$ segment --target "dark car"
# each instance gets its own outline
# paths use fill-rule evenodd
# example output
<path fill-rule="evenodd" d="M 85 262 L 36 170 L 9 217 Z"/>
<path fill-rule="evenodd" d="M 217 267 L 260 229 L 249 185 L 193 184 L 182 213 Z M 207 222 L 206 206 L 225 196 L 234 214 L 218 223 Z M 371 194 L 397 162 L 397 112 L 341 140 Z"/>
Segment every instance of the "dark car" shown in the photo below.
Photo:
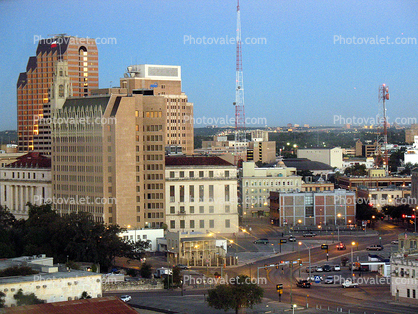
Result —
<path fill-rule="evenodd" d="M 290 242 L 296 242 L 296 238 L 292 235 L 291 236 L 290 235 L 288 239 L 289 241 Z"/>
<path fill-rule="evenodd" d="M 315 233 L 311 232 L 305 232 L 307 233 L 303 233 L 303 237 L 314 237 L 317 235 Z"/>
<path fill-rule="evenodd" d="M 265 238 L 261 238 L 263 239 L 258 239 L 254 241 L 254 244 L 268 244 L 269 242 L 269 240 Z"/>
<path fill-rule="evenodd" d="M 336 246 L 337 250 L 346 250 L 346 248 L 345 244 L 341 242 L 342 243 L 340 243 Z"/>
<path fill-rule="evenodd" d="M 332 267 L 329 265 L 323 265 L 323 267 L 322 267 L 324 272 L 328 272 L 332 271 Z"/>
<path fill-rule="evenodd" d="M 298 280 L 296 284 L 298 286 L 296 287 L 305 288 L 310 288 L 311 286 L 310 282 L 307 280 Z"/>

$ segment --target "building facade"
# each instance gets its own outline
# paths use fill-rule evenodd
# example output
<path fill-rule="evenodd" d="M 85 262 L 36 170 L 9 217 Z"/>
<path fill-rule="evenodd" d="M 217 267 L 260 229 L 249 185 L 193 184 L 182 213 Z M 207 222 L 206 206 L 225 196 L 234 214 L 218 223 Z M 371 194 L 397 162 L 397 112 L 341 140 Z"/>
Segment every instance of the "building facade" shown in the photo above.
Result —
<path fill-rule="evenodd" d="M 67 202 L 55 203 L 55 208 L 61 213 L 84 211 L 92 214 L 96 220 L 111 224 L 118 224 L 122 227 L 141 228 L 147 227 L 158 228 L 164 223 L 164 168 L 166 117 L 166 99 L 161 96 L 147 95 L 138 93 L 128 94 L 122 89 L 113 89 L 104 95 L 79 98 L 69 98 L 54 117 L 64 123 L 55 124 L 52 133 L 52 167 L 53 195 L 59 199 L 67 200 Z"/>
<path fill-rule="evenodd" d="M 143 241 L 148 242 L 148 248 L 144 250 L 151 252 L 154 252 L 158 250 L 157 239 L 165 238 L 164 237 L 164 229 L 152 229 L 148 228 L 142 229 L 130 229 L 130 228 L 125 231 L 119 234 L 120 237 L 127 241 L 132 241 L 134 242 L 139 241 Z"/>
<path fill-rule="evenodd" d="M 240 175 L 240 195 L 242 214 L 243 218 L 251 218 L 266 217 L 270 216 L 269 197 L 271 191 L 291 192 L 295 191 L 296 192 L 301 191 L 302 185 L 302 177 L 296 175 L 296 168 L 289 168 L 283 165 L 275 167 L 257 168 L 254 162 L 244 162 Z"/>
<path fill-rule="evenodd" d="M 39 122 L 44 116 L 44 110 L 47 114 L 51 109 L 51 88 L 56 74 L 58 62 L 66 62 L 68 70 L 66 74 L 70 81 L 70 89 L 73 96 L 80 97 L 89 95 L 91 90 L 98 88 L 98 53 L 96 44 L 94 39 L 81 38 L 70 36 L 61 36 L 53 38 L 39 40 L 35 56 L 29 58 L 25 72 L 20 73 L 17 84 L 17 113 L 18 143 L 20 152 L 28 152 L 34 150 L 39 151 L 46 154 L 50 154 L 50 141 L 49 132 L 47 129 L 40 133 Z M 62 96 L 66 89 L 62 85 Z M 61 86 L 58 86 L 59 91 Z"/>
<path fill-rule="evenodd" d="M 223 233 L 230 234 L 238 232 L 237 172 L 236 167 L 229 163 L 218 157 L 165 157 L 166 196 L 165 217 L 168 230 L 175 232 L 179 231 L 184 232 Z"/>
<path fill-rule="evenodd" d="M 133 65 L 128 67 L 128 71 L 124 78 L 120 79 L 120 84 L 121 88 L 126 88 L 129 94 L 141 90 L 152 90 L 154 95 L 164 97 L 166 105 L 166 145 L 180 145 L 184 154 L 189 155 L 193 155 L 194 145 L 194 130 L 193 103 L 188 102 L 188 96 L 182 91 L 181 82 L 181 66 L 157 65 L 144 64 L 142 65 Z"/>
<path fill-rule="evenodd" d="M 35 205 L 40 205 L 51 200 L 52 196 L 51 167 L 51 159 L 36 152 L 32 152 L 19 157 L 17 161 L 0 168 L 0 205 L 7 207 L 14 216 L 18 219 L 24 219 L 28 218 L 28 202 Z"/>
<path fill-rule="evenodd" d="M 343 163 L 343 150 L 339 146 L 334 148 L 309 148 L 303 149 L 301 148 L 297 150 L 297 158 L 306 158 L 310 160 L 324 163 L 334 168 L 342 169 Z"/>
<path fill-rule="evenodd" d="M 356 197 L 355 192 L 350 192 L 343 190 L 336 190 L 325 192 L 304 192 L 298 193 L 274 192 L 270 192 L 271 219 L 280 226 L 307 226 L 330 225 L 346 225 L 354 223 L 356 214 Z"/>

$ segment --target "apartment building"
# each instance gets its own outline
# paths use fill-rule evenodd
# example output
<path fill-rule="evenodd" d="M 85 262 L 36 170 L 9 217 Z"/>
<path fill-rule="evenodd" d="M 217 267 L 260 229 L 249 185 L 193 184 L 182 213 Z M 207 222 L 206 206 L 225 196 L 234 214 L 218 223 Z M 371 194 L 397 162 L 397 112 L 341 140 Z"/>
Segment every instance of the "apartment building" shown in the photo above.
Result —
<path fill-rule="evenodd" d="M 279 191 L 283 192 L 300 191 L 302 187 L 302 177 L 297 176 L 296 168 L 286 167 L 282 163 L 276 167 L 270 167 L 260 168 L 256 167 L 255 162 L 243 162 L 243 166 L 240 175 L 240 195 L 242 214 L 244 218 L 251 218 L 266 217 L 270 216 L 269 197 L 271 191 Z"/>
<path fill-rule="evenodd" d="M 194 134 L 193 103 L 188 102 L 188 96 L 182 91 L 181 82 L 181 67 L 179 66 L 142 64 L 129 66 L 124 78 L 119 79 L 121 88 L 126 88 L 128 93 L 130 94 L 140 90 L 147 90 L 152 91 L 153 95 L 164 97 L 166 104 L 166 125 L 165 129 L 166 133 L 166 146 L 177 145 L 181 145 L 183 154 L 190 155 L 193 153 L 194 145 Z"/>
<path fill-rule="evenodd" d="M 0 168 L 0 205 L 7 207 L 14 216 L 18 219 L 24 219 L 28 218 L 28 202 L 36 205 L 40 205 L 50 200 L 52 196 L 51 179 L 51 159 L 36 152 L 31 152 L 20 157 L 14 162 L 6 165 Z"/>
<path fill-rule="evenodd" d="M 290 193 L 274 191 L 270 192 L 270 203 L 271 213 L 270 217 L 274 222 L 280 226 L 306 226 L 329 225 L 344 225 L 351 224 L 355 221 L 356 211 L 356 197 L 355 192 L 351 192 L 344 190 L 333 190 L 335 191 L 315 192 L 294 192 Z"/>
<path fill-rule="evenodd" d="M 57 90 L 61 99 L 71 95 L 78 98 L 90 95 L 91 89 L 98 89 L 98 53 L 96 44 L 94 39 L 80 38 L 72 36 L 58 36 L 53 38 L 43 39 L 38 42 L 36 55 L 29 58 L 25 72 L 20 73 L 17 83 L 17 120 L 19 152 L 28 152 L 35 150 L 45 154 L 50 154 L 51 149 L 49 124 L 40 125 L 40 121 L 52 111 L 57 102 L 51 103 L 52 94 L 52 86 L 55 80 Z M 57 77 L 68 78 L 68 84 L 60 83 Z M 58 63 L 62 63 L 59 68 Z"/>
<path fill-rule="evenodd" d="M 230 234 L 238 232 L 237 189 L 237 171 L 235 166 L 218 157 L 184 157 L 168 156 L 165 160 L 166 194 L 166 199 L 165 214 L 168 230 L 172 232 L 190 232 L 217 233 L 226 233 Z"/>
<path fill-rule="evenodd" d="M 90 212 L 96 220 L 111 224 L 117 224 L 122 227 L 141 228 L 147 227 L 158 228 L 164 223 L 164 164 L 166 124 L 166 99 L 161 96 L 155 96 L 149 90 L 135 91 L 131 94 L 124 89 L 112 88 L 101 95 L 79 98 L 68 98 L 63 106 L 54 116 L 58 123 L 53 125 L 52 138 L 52 172 L 53 194 L 60 202 L 53 205 L 62 214 L 81 211 Z"/>

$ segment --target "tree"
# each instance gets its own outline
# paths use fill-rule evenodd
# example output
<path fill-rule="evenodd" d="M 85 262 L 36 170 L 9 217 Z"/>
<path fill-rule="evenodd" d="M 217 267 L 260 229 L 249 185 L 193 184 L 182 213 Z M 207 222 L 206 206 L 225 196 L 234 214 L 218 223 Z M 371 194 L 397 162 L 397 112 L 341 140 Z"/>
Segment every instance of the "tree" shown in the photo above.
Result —
<path fill-rule="evenodd" d="M 208 296 L 207 301 L 209 306 L 217 309 L 221 309 L 227 311 L 230 309 L 234 309 L 237 314 L 240 308 L 252 308 L 256 304 L 261 303 L 264 292 L 263 289 L 256 284 L 251 282 L 250 278 L 244 275 L 236 277 L 234 281 L 228 284 L 222 284 L 213 289 L 208 290 Z"/>
<path fill-rule="evenodd" d="M 152 269 L 151 265 L 147 263 L 143 263 L 140 270 L 140 276 L 143 278 L 151 278 L 152 274 Z"/>
<path fill-rule="evenodd" d="M 169 288 L 173 288 L 181 286 L 182 277 L 181 276 L 181 271 L 179 267 L 174 267 L 172 271 L 172 274 L 165 277 L 164 280 L 164 288 L 168 289 Z"/>
<path fill-rule="evenodd" d="M 90 299 L 91 298 L 90 294 L 89 296 L 87 291 L 83 291 L 80 297 L 80 299 Z"/>
<path fill-rule="evenodd" d="M 11 266 L 13 267 L 9 267 L 0 271 L 0 277 L 20 276 L 25 276 L 34 274 L 38 274 L 39 272 L 34 270 L 30 267 L 26 266 L 20 266 L 22 267 L 16 266 Z"/>
<path fill-rule="evenodd" d="M 366 167 L 367 166 L 363 165 L 356 164 L 350 167 L 347 167 L 344 172 L 345 175 L 360 176 L 364 176 L 367 174 Z"/>
<path fill-rule="evenodd" d="M 30 305 L 37 304 L 41 304 L 45 302 L 39 299 L 38 299 L 34 293 L 28 294 L 23 294 L 23 290 L 21 289 L 19 289 L 17 293 L 13 296 L 16 301 L 17 299 L 17 306 Z"/>
<path fill-rule="evenodd" d="M 4 308 L 5 299 L 5 295 L 4 293 L 0 291 L 0 308 Z"/>

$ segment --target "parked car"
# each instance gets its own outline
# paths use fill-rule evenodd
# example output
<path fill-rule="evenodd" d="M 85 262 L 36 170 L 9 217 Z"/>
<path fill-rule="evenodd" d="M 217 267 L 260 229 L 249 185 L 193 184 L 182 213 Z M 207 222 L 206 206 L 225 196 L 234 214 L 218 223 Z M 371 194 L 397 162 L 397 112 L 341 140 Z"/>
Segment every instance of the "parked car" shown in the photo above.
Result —
<path fill-rule="evenodd" d="M 332 270 L 331 266 L 329 265 L 323 265 L 323 267 L 322 267 L 324 272 L 331 272 Z"/>
<path fill-rule="evenodd" d="M 176 265 L 176 267 L 182 270 L 186 270 L 190 268 L 189 266 L 183 264 L 180 264 Z"/>
<path fill-rule="evenodd" d="M 366 249 L 366 250 L 370 250 L 379 251 L 383 250 L 383 247 L 380 245 L 370 245 L 372 246 L 368 246 Z"/>
<path fill-rule="evenodd" d="M 316 234 L 312 232 L 305 232 L 307 233 L 303 233 L 303 237 L 314 237 L 318 234 Z"/>
<path fill-rule="evenodd" d="M 296 284 L 298 286 L 296 287 L 305 288 L 309 288 L 311 287 L 311 283 L 307 280 L 298 280 Z"/>
<path fill-rule="evenodd" d="M 290 243 L 291 242 L 296 242 L 296 238 L 292 235 L 290 235 L 288 239 Z"/>
<path fill-rule="evenodd" d="M 327 276 L 324 282 L 324 284 L 332 284 L 334 283 L 334 279 L 333 276 Z"/>
<path fill-rule="evenodd" d="M 390 242 L 392 243 L 390 244 L 394 244 L 398 245 L 399 241 L 400 240 L 394 240 Z"/>
<path fill-rule="evenodd" d="M 263 239 L 258 239 L 254 241 L 254 244 L 265 244 L 265 245 L 269 243 L 269 240 L 265 238 L 261 238 Z"/>
<path fill-rule="evenodd" d="M 316 268 L 316 272 L 323 272 L 323 270 L 322 266 L 317 266 Z"/>
<path fill-rule="evenodd" d="M 346 250 L 346 245 L 345 244 L 341 242 L 342 243 L 340 243 L 336 246 L 337 250 Z"/>
<path fill-rule="evenodd" d="M 123 295 L 119 298 L 124 302 L 128 302 L 131 301 L 132 297 L 129 295 Z"/>
<path fill-rule="evenodd" d="M 358 287 L 358 283 L 355 283 L 348 279 L 344 281 L 342 285 L 343 288 L 356 288 Z"/>
<path fill-rule="evenodd" d="M 341 269 L 340 265 L 334 265 L 333 268 L 334 271 L 341 271 Z"/>
<path fill-rule="evenodd" d="M 316 266 L 308 266 L 306 267 L 306 271 L 307 273 L 312 272 L 310 273 L 315 272 L 316 268 Z"/>

